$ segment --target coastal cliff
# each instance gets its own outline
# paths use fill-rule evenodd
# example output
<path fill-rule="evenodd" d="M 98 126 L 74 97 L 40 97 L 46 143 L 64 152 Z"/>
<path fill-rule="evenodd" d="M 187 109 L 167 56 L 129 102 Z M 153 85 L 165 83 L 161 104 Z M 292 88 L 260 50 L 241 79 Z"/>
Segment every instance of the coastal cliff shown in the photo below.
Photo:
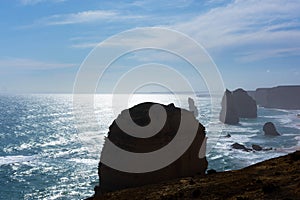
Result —
<path fill-rule="evenodd" d="M 271 88 L 259 88 L 255 90 L 257 91 L 249 91 L 248 94 L 253 98 L 256 100 L 257 104 L 261 106 L 266 108 L 287 109 L 296 109 L 294 110 L 300 109 L 300 86 L 279 86 Z"/>
<path fill-rule="evenodd" d="M 154 199 L 152 200 L 177 199 L 224 199 L 239 200 L 262 199 L 300 199 L 300 151 L 293 152 L 295 153 L 264 161 L 240 170 L 220 172 L 204 176 L 196 176 L 178 179 L 141 187 L 122 190 L 106 194 L 101 197 L 95 198 L 90 198 L 90 200 L 102 200 L 106 199 L 115 200 L 125 200 L 129 199 L 133 200 Z"/>

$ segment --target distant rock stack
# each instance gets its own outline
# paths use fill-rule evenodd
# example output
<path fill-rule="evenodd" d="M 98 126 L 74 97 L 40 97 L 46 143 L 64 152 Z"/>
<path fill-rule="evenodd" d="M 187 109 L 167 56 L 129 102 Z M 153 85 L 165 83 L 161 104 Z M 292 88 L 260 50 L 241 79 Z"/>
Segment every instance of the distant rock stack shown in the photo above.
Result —
<path fill-rule="evenodd" d="M 198 116 L 198 111 L 197 107 L 196 107 L 193 99 L 189 97 L 188 99 L 189 109 L 192 113 L 193 112 L 195 117 L 197 118 Z"/>
<path fill-rule="evenodd" d="M 197 132 L 195 137 L 190 146 L 184 154 L 168 166 L 155 171 L 144 173 L 130 173 L 117 170 L 105 165 L 100 160 L 98 171 L 100 186 L 95 187 L 95 196 L 100 196 L 104 193 L 121 189 L 140 186 L 172 179 L 180 177 L 191 176 L 198 174 L 204 175 L 207 168 L 207 161 L 205 157 L 199 159 L 199 152 L 202 145 L 205 144 L 205 127 L 200 124 L 195 118 L 193 113 L 189 111 L 175 107 L 173 104 L 167 105 L 168 106 L 159 104 L 166 110 L 167 116 L 166 122 L 161 130 L 154 136 L 147 138 L 138 138 L 127 134 L 120 129 L 116 122 L 117 119 L 127 117 L 122 112 L 109 128 L 108 136 L 102 150 L 102 155 L 107 145 L 107 139 L 120 148 L 127 151 L 138 153 L 142 153 L 151 152 L 159 149 L 170 143 L 178 131 L 182 116 L 190 122 L 197 125 L 196 128 Z M 142 103 L 129 109 L 130 116 L 135 123 L 140 126 L 145 126 L 150 123 L 149 110 L 156 103 Z M 184 134 L 190 134 L 187 130 Z M 113 155 L 110 155 L 113 159 Z"/>
<path fill-rule="evenodd" d="M 265 123 L 263 127 L 263 132 L 264 130 L 265 135 L 273 136 L 277 136 L 281 135 L 277 132 L 275 125 L 271 122 L 266 122 L 268 123 Z"/>
<path fill-rule="evenodd" d="M 256 118 L 257 116 L 257 106 L 255 101 L 252 97 L 248 95 L 248 93 L 242 89 L 238 89 L 232 92 L 228 90 L 225 91 L 222 101 L 222 109 L 220 115 L 220 121 L 226 124 L 230 124 L 234 125 L 239 123 L 239 118 Z"/>

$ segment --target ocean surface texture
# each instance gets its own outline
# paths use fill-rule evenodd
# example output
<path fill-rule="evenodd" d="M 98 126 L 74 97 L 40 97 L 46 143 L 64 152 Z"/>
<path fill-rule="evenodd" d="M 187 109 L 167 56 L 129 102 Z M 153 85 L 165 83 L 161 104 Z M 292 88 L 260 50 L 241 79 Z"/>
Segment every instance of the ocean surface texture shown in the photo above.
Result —
<path fill-rule="evenodd" d="M 10 200 L 33 199 L 81 199 L 93 195 L 93 187 L 98 184 L 97 169 L 104 137 L 108 133 L 108 128 L 117 113 L 112 112 L 111 95 L 95 95 L 95 117 L 88 112 L 80 114 L 80 120 L 74 114 L 77 110 L 73 108 L 72 95 L 46 95 L 0 95 L 0 199 Z M 297 116 L 300 111 L 294 110 L 283 110 L 258 108 L 258 119 L 241 119 L 240 125 L 234 126 L 224 125 L 216 120 L 220 106 L 219 104 L 211 108 L 211 98 L 206 95 L 200 95 L 194 100 L 199 112 L 198 119 L 207 129 L 208 142 L 207 147 L 207 156 L 209 164 L 209 169 L 214 169 L 218 171 L 239 169 L 264 160 L 292 152 L 300 146 L 300 120 Z M 160 102 L 165 104 L 174 103 L 178 106 L 188 109 L 188 96 L 182 94 L 178 100 L 173 95 L 165 94 L 138 94 L 131 99 L 130 106 L 146 101 Z M 230 147 L 235 141 L 249 147 L 253 144 L 258 144 L 265 148 L 273 148 L 273 150 L 257 152 L 246 152 L 239 150 L 234 150 Z M 264 123 L 269 121 L 273 122 L 281 136 L 277 137 L 265 137 L 262 130 Z M 81 109 L 87 109 L 83 103 Z M 231 137 L 224 137 L 229 133 Z"/>

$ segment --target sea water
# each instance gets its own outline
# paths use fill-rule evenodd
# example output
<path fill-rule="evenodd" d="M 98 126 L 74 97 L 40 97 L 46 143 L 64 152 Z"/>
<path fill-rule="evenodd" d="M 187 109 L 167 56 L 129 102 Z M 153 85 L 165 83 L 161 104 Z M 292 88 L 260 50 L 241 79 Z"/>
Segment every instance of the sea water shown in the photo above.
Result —
<path fill-rule="evenodd" d="M 80 118 L 76 117 L 72 95 L 45 94 L 43 95 L 0 95 L 0 199 L 83 199 L 92 195 L 94 186 L 98 184 L 97 169 L 104 138 L 110 125 L 118 113 L 114 113 L 110 95 L 95 95 L 94 114 L 90 116 L 89 112 L 81 114 Z M 297 116 L 300 111 L 294 110 L 285 110 L 258 108 L 258 119 L 241 119 L 240 124 L 235 126 L 222 124 L 216 120 L 221 104 L 211 105 L 211 98 L 207 95 L 199 95 L 194 100 L 199 112 L 197 118 L 206 128 L 206 133 L 208 138 L 207 149 L 208 168 L 219 171 L 239 169 L 264 160 L 286 154 L 300 147 L 300 120 Z M 187 95 L 181 95 L 179 99 L 170 94 L 137 94 L 131 99 L 129 106 L 146 101 L 157 102 L 167 104 L 172 103 L 188 110 Z M 235 141 L 249 147 L 254 143 L 265 148 L 272 148 L 274 150 L 246 152 L 239 150 L 235 150 L 230 147 Z M 264 122 L 272 121 L 282 135 L 278 137 L 270 137 L 264 136 L 262 129 Z M 229 133 L 231 137 L 225 137 Z M 85 110 L 84 106 L 80 109 Z"/>

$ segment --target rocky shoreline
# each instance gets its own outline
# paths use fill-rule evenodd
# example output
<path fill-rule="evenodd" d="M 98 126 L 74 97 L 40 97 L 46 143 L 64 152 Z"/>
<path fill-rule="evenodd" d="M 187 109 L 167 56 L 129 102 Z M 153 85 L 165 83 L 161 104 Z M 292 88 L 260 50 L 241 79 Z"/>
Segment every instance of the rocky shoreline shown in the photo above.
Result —
<path fill-rule="evenodd" d="M 296 152 L 283 156 L 258 163 L 240 170 L 213 173 L 209 173 L 209 175 L 196 176 L 176 179 L 160 183 L 133 188 L 107 193 L 100 197 L 93 197 L 86 199 L 89 200 L 116 199 L 120 200 L 131 199 L 158 199 L 228 199 L 240 200 L 255 199 L 300 199 L 300 151 L 296 151 Z"/>

